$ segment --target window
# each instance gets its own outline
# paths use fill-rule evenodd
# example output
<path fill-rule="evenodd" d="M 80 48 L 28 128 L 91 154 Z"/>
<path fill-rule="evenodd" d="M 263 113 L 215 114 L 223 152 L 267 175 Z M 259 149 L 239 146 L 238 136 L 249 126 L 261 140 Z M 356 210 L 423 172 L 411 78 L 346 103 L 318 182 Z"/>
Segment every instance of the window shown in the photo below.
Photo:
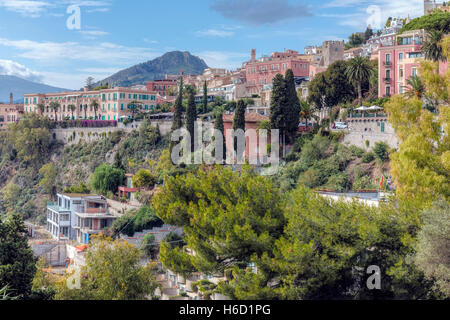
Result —
<path fill-rule="evenodd" d="M 404 53 L 399 53 L 399 60 L 403 60 L 404 56 Z"/>
<path fill-rule="evenodd" d="M 386 88 L 386 96 L 390 96 L 390 88 L 388 85 Z"/>
<path fill-rule="evenodd" d="M 412 76 L 415 77 L 417 76 L 417 68 L 412 68 Z"/>
<path fill-rule="evenodd" d="M 390 70 L 386 70 L 386 79 L 390 79 Z"/>
<path fill-rule="evenodd" d="M 391 55 L 390 54 L 386 54 L 386 63 L 390 63 L 391 59 Z"/>
<path fill-rule="evenodd" d="M 399 77 L 402 79 L 404 76 L 404 70 L 401 68 L 399 71 Z"/>

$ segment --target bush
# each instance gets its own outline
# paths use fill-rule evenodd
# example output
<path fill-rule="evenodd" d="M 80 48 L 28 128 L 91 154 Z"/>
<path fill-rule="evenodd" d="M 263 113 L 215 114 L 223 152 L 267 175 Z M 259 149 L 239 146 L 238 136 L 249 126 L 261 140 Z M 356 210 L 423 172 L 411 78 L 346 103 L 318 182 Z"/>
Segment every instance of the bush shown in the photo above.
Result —
<path fill-rule="evenodd" d="M 368 152 L 364 154 L 362 158 L 362 162 L 365 163 L 369 163 L 375 160 L 375 154 L 372 152 Z"/>
<path fill-rule="evenodd" d="M 121 217 L 114 222 L 112 229 L 115 234 L 125 234 L 129 236 L 133 236 L 137 232 L 141 232 L 144 230 L 150 230 L 156 227 L 160 227 L 164 224 L 162 220 L 157 217 L 153 209 L 147 206 L 144 206 L 134 213 L 127 214 Z"/>
<path fill-rule="evenodd" d="M 378 159 L 382 161 L 386 161 L 389 157 L 389 154 L 388 149 L 389 149 L 388 145 L 384 142 L 377 142 L 374 147 L 373 151 L 375 155 Z"/>
<path fill-rule="evenodd" d="M 92 179 L 91 183 L 94 190 L 98 192 L 106 195 L 109 191 L 115 193 L 118 189 L 119 186 L 123 183 L 124 179 L 124 171 L 120 169 L 114 168 L 107 164 L 103 164 L 95 169 Z"/>
<path fill-rule="evenodd" d="M 327 188 L 332 190 L 341 192 L 345 191 L 349 191 L 351 183 L 350 182 L 347 174 L 345 173 L 341 173 L 331 176 L 328 180 L 328 181 L 326 185 Z"/>
<path fill-rule="evenodd" d="M 145 235 L 140 247 L 140 248 L 144 254 L 145 254 L 149 257 L 152 257 L 154 253 L 155 249 L 155 237 L 153 234 L 149 233 Z"/>
<path fill-rule="evenodd" d="M 365 151 L 363 149 L 353 145 L 349 147 L 349 149 L 353 156 L 355 156 L 359 158 L 360 158 L 364 155 Z"/>
<path fill-rule="evenodd" d="M 376 189 L 376 187 L 372 184 L 371 179 L 369 176 L 364 176 L 355 180 L 353 184 L 353 189 L 354 191 L 365 190 L 369 190 Z"/>

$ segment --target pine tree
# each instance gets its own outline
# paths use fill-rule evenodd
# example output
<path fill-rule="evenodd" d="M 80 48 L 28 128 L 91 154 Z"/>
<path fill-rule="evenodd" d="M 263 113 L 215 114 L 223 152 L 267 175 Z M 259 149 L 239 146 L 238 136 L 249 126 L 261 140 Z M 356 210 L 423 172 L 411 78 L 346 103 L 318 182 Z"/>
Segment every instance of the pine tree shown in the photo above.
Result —
<path fill-rule="evenodd" d="M 283 122 L 284 120 L 286 131 L 287 136 L 290 142 L 292 143 L 298 130 L 298 126 L 300 118 L 300 110 L 301 112 L 300 104 L 297 93 L 295 88 L 295 84 L 294 75 L 291 69 L 288 69 L 286 73 L 285 79 L 286 93 L 286 102 Z"/>
<path fill-rule="evenodd" d="M 205 115 L 208 111 L 208 105 L 207 84 L 206 80 L 204 81 L 203 92 L 203 112 Z"/>
<path fill-rule="evenodd" d="M 222 133 L 223 141 L 223 147 L 222 145 L 223 151 L 223 158 L 225 161 L 226 157 L 226 144 L 224 128 L 223 117 L 223 112 L 219 112 L 216 117 L 216 122 L 215 120 L 214 128 Z M 216 151 L 218 147 L 218 146 L 216 143 Z"/>
<path fill-rule="evenodd" d="M 25 234 L 26 230 L 22 218 L 18 215 L 13 215 L 3 221 L 0 217 L 0 288 L 7 286 L 15 296 L 26 297 L 31 293 L 32 283 L 36 270 L 36 260 L 31 249 L 28 244 Z"/>
<path fill-rule="evenodd" d="M 187 129 L 190 134 L 191 138 L 191 151 L 194 152 L 195 150 L 195 122 L 197 118 L 197 113 L 195 101 L 195 93 L 192 91 L 190 91 L 189 94 L 187 110 L 187 114 L 186 125 Z"/>

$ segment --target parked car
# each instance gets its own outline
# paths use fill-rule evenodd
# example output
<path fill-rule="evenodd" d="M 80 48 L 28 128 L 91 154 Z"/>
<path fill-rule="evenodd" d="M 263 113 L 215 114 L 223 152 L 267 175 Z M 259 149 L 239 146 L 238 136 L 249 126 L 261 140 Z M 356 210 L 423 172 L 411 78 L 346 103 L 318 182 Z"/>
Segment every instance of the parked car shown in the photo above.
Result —
<path fill-rule="evenodd" d="M 348 125 L 344 122 L 335 122 L 333 125 L 333 129 L 337 129 L 340 130 L 344 129 L 348 129 Z"/>

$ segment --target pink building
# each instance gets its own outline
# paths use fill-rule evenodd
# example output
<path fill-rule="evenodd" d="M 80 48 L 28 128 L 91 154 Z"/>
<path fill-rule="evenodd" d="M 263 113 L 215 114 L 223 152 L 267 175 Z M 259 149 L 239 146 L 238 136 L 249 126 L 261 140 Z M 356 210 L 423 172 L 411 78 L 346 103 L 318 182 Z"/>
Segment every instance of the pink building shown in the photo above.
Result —
<path fill-rule="evenodd" d="M 9 104 L 4 104 L 0 103 L 0 130 L 6 129 L 7 125 L 11 123 L 18 122 L 23 114 L 24 108 L 23 104 L 14 104 L 13 101 L 13 95 L 11 92 L 10 96 L 10 100 Z"/>
<path fill-rule="evenodd" d="M 420 63 L 424 59 L 421 50 L 423 44 L 426 39 L 426 34 L 424 30 L 413 30 L 397 36 L 395 45 L 389 46 L 380 46 L 379 51 L 379 97 L 384 97 L 403 93 L 407 84 L 408 79 L 418 74 Z"/>
<path fill-rule="evenodd" d="M 166 96 L 167 94 L 167 90 L 170 88 L 179 86 L 178 85 L 178 81 L 174 79 L 165 79 L 163 80 L 155 80 L 147 82 L 146 86 L 148 91 L 156 92 L 161 96 Z"/>
<path fill-rule="evenodd" d="M 299 58 L 299 54 L 297 51 L 289 50 L 282 52 L 278 52 L 272 53 L 270 57 L 263 57 L 256 60 L 256 50 L 253 48 L 251 55 L 251 60 L 243 64 L 243 67 L 246 71 L 246 93 L 250 95 L 253 94 L 259 94 L 263 89 L 265 85 L 271 84 L 274 77 L 278 74 L 284 74 L 290 68 L 293 72 L 295 77 L 308 77 L 310 70 L 310 62 Z"/>

